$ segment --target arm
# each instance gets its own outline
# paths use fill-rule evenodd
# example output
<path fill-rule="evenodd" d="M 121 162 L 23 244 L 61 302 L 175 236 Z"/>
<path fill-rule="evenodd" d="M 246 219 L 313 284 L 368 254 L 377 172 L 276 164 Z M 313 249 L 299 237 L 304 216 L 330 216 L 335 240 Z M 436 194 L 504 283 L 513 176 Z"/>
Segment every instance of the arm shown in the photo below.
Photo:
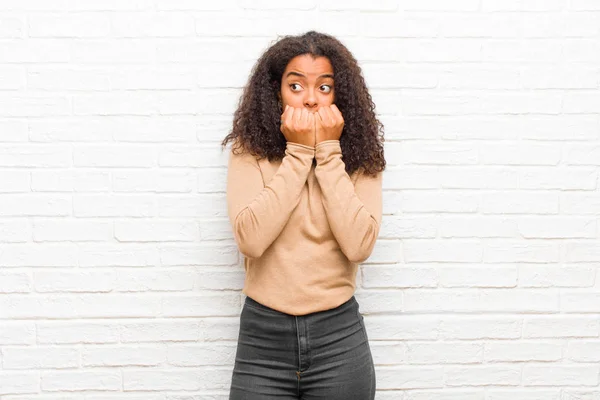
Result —
<path fill-rule="evenodd" d="M 382 172 L 378 173 L 375 177 L 363 175 L 359 176 L 355 187 L 345 169 L 345 165 L 342 160 L 342 154 L 339 140 L 327 140 L 317 144 L 315 153 L 317 161 L 315 173 L 321 188 L 324 206 L 331 229 L 343 252 L 349 260 L 355 263 L 360 263 L 366 260 L 371 254 L 378 236 L 382 215 Z"/>
<path fill-rule="evenodd" d="M 280 166 L 270 182 L 265 187 L 259 166 L 255 157 L 248 153 L 236 155 L 230 152 L 228 164 L 227 189 L 228 214 L 236 243 L 243 254 L 251 258 L 259 258 L 281 232 L 300 199 L 300 194 L 309 174 L 314 156 L 314 151 L 313 147 L 291 142 L 287 142 L 285 155 Z"/>

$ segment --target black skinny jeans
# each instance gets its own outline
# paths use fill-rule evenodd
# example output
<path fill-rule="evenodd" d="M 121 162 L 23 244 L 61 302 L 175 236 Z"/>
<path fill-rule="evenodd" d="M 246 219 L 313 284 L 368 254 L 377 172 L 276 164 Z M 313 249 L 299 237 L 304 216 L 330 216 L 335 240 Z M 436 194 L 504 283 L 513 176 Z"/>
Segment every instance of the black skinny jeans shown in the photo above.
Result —
<path fill-rule="evenodd" d="M 229 400 L 314 400 L 318 399 L 337 400 L 373 400 L 375 396 L 376 380 L 374 366 L 366 331 L 355 296 L 335 309 L 299 316 L 285 314 L 265 306 L 247 297 L 240 317 L 240 328 L 235 362 Z"/>

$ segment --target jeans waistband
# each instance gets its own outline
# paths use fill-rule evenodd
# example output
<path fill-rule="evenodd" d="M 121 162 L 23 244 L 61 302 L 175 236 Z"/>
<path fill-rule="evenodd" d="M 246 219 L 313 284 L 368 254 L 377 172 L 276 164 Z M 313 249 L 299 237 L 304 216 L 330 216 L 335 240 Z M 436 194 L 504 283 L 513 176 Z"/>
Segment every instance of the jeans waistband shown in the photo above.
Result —
<path fill-rule="evenodd" d="M 251 306 L 284 316 L 290 316 L 290 315 L 277 310 L 271 308 L 260 303 L 248 296 L 246 296 L 245 303 Z M 352 297 L 340 305 L 332 309 L 321 311 L 316 312 L 311 314 L 323 313 L 335 311 L 342 311 L 345 309 L 357 304 L 357 301 L 354 295 Z M 306 315 L 311 315 L 310 313 Z"/>

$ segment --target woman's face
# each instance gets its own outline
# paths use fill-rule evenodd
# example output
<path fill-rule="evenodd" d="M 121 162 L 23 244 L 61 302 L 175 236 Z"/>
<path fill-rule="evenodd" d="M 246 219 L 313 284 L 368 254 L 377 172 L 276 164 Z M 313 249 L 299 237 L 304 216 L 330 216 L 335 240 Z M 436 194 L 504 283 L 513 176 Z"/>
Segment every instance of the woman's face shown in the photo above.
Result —
<path fill-rule="evenodd" d="M 334 101 L 334 89 L 333 68 L 328 58 L 321 56 L 314 59 L 312 55 L 304 54 L 292 58 L 288 64 L 282 76 L 281 85 L 281 90 L 279 94 L 282 104 L 282 110 L 285 110 L 286 105 L 296 108 L 306 108 L 311 112 L 316 112 L 320 107 L 332 105 Z"/>

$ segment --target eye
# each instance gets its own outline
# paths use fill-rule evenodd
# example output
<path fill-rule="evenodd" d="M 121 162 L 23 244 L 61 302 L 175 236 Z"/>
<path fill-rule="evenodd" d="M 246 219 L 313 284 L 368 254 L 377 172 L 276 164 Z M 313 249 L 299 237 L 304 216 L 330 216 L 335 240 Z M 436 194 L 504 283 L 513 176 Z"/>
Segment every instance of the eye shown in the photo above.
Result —
<path fill-rule="evenodd" d="M 332 86 L 330 85 L 321 85 L 321 88 L 327 88 L 323 91 L 325 91 L 325 93 L 327 93 L 331 92 L 332 88 Z"/>
<path fill-rule="evenodd" d="M 294 90 L 293 86 L 297 86 L 300 87 L 300 85 L 296 83 L 293 83 L 288 86 L 293 90 L 291 91 L 297 91 L 295 90 Z"/>

